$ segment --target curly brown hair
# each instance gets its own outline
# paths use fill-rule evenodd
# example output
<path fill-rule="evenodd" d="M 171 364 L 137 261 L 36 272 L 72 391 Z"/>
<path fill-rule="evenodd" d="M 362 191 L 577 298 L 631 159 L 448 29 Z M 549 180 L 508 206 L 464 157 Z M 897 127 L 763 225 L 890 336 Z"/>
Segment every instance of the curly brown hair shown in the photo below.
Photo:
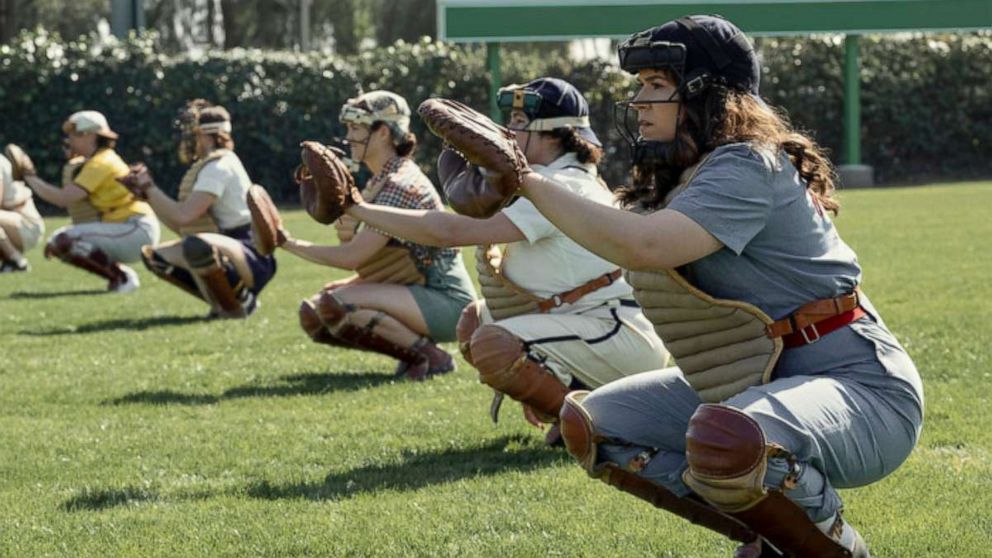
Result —
<path fill-rule="evenodd" d="M 747 93 L 715 85 L 704 94 L 683 102 L 678 130 L 678 138 L 664 160 L 634 165 L 632 172 L 632 185 L 618 188 L 618 198 L 624 207 L 652 210 L 663 207 L 667 195 L 678 186 L 683 172 L 700 161 L 703 155 L 720 146 L 735 143 L 748 143 L 759 149 L 785 152 L 805 183 L 807 188 L 822 207 L 836 215 L 840 204 L 833 198 L 835 175 L 833 167 L 823 151 L 813 139 L 793 127 L 785 114 L 770 107 Z"/>

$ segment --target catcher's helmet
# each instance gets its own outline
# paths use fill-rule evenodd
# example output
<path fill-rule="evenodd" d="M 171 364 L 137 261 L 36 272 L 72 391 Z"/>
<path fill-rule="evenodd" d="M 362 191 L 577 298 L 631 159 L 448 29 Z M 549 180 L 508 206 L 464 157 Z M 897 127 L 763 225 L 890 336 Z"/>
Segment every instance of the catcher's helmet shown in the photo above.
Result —
<path fill-rule="evenodd" d="M 672 73 L 678 93 L 669 100 L 637 101 L 638 105 L 649 103 L 679 103 L 682 111 L 682 103 L 697 97 L 715 85 L 748 93 L 759 99 L 760 65 L 752 45 L 739 28 L 720 16 L 694 15 L 680 18 L 632 35 L 618 47 L 619 64 L 622 69 L 633 74 L 646 69 L 664 70 Z M 675 142 L 648 141 L 640 137 L 630 128 L 628 115 L 632 110 L 633 100 L 628 100 L 617 103 L 615 113 L 617 128 L 621 136 L 630 145 L 633 162 L 637 164 L 651 160 L 666 160 L 672 152 Z"/>

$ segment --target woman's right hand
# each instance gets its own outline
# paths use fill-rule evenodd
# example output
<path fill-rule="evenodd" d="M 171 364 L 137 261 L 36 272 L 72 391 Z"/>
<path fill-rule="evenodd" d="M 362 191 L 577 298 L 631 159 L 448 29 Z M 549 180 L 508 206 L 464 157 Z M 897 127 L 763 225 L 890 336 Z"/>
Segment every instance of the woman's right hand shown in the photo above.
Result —
<path fill-rule="evenodd" d="M 142 163 L 137 163 L 130 166 L 130 173 L 123 177 L 117 179 L 117 181 L 128 189 L 133 194 L 140 199 L 147 200 L 148 196 L 148 191 L 156 185 L 147 167 Z"/>

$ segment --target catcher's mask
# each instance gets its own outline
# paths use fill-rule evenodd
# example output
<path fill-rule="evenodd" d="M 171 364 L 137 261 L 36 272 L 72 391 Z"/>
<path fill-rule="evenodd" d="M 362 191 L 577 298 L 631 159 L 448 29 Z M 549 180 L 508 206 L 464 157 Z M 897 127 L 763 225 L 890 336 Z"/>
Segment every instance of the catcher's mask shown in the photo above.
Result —
<path fill-rule="evenodd" d="M 602 147 L 601 143 L 590 127 L 588 104 L 579 91 L 569 83 L 563 80 L 545 77 L 536 79 L 523 85 L 513 84 L 500 89 L 497 96 L 497 105 L 504 112 L 519 110 L 527 116 L 530 122 L 520 130 L 532 132 L 545 132 L 563 128 L 573 128 L 585 139 L 597 147 Z"/>
<path fill-rule="evenodd" d="M 404 98 L 389 91 L 378 90 L 369 92 L 348 100 L 342 107 L 339 116 L 339 121 L 344 124 L 365 126 L 372 129 L 378 122 L 388 126 L 393 144 L 398 145 L 405 141 L 409 130 L 411 112 L 408 104 Z M 362 141 L 351 140 L 347 143 L 364 146 L 362 157 L 358 161 L 364 160 L 368 145 L 368 137 Z"/>
<path fill-rule="evenodd" d="M 181 164 L 188 165 L 195 161 L 197 157 L 196 148 L 196 133 L 215 134 L 230 134 L 233 128 L 229 119 L 202 123 L 200 121 L 201 112 L 208 108 L 214 107 L 214 105 L 202 99 L 196 99 L 188 102 L 180 109 L 174 124 L 179 132 L 179 137 L 177 153 Z M 226 114 L 222 107 L 219 107 L 220 113 Z"/>
<path fill-rule="evenodd" d="M 760 78 L 760 66 L 752 46 L 741 30 L 728 21 L 718 16 L 695 15 L 680 18 L 630 36 L 618 48 L 619 65 L 623 70 L 636 75 L 640 70 L 651 69 L 666 71 L 675 78 L 676 91 L 670 99 L 645 101 L 632 98 L 619 102 L 615 106 L 614 116 L 618 132 L 630 147 L 634 165 L 650 161 L 665 161 L 674 152 L 679 140 L 678 126 L 681 121 L 685 102 L 696 98 L 713 87 L 723 87 L 748 92 L 757 98 Z M 643 139 L 636 131 L 636 106 L 655 103 L 678 103 L 676 134 L 672 143 Z"/>

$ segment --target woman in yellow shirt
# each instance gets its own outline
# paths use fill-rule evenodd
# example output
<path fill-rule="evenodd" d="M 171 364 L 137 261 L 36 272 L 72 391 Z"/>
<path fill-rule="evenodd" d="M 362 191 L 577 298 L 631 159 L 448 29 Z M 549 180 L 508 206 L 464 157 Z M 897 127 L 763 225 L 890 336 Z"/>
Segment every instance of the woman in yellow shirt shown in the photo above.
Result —
<path fill-rule="evenodd" d="M 160 234 L 159 221 L 148 204 L 139 200 L 116 180 L 129 174 L 129 167 L 114 150 L 118 134 L 112 131 L 104 115 L 96 111 L 88 110 L 72 114 L 63 125 L 71 151 L 87 158 L 73 182 L 62 188 L 56 187 L 35 175 L 25 176 L 25 182 L 42 199 L 61 208 L 85 198 L 100 214 L 100 221 L 66 226 L 55 231 L 44 249 L 46 257 L 55 256 L 69 264 L 93 273 L 108 280 L 108 290 L 114 292 L 131 292 L 139 286 L 138 276 L 134 270 L 120 262 L 133 262 L 140 259 L 142 245 L 158 243 Z"/>

